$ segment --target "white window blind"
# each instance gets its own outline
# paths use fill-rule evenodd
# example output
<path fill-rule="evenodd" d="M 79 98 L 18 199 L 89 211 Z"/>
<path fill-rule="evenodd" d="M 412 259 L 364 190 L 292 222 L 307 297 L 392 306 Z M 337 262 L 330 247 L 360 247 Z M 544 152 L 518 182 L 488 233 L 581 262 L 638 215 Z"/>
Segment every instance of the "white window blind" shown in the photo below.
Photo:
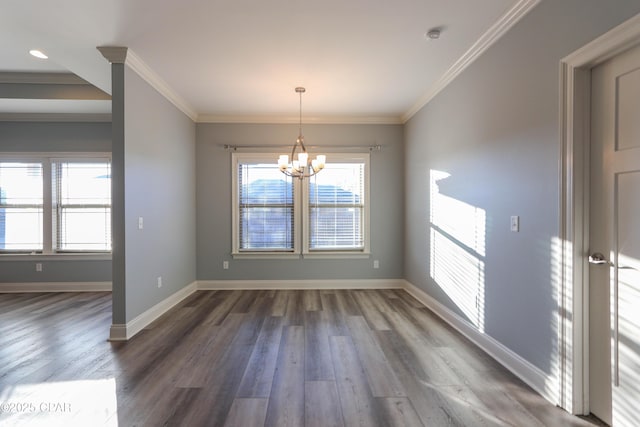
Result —
<path fill-rule="evenodd" d="M 309 250 L 364 250 L 365 174 L 365 163 L 328 163 L 323 171 L 310 179 L 309 186 Z"/>
<path fill-rule="evenodd" d="M 32 162 L 0 162 L 0 250 L 13 251 L 39 251 L 43 249 L 43 168 L 41 163 Z"/>
<path fill-rule="evenodd" d="M 63 157 L 55 158 L 56 153 L 0 153 L 0 252 L 52 254 L 66 252 L 107 252 L 111 250 L 111 161 L 108 153 L 65 153 Z"/>
<path fill-rule="evenodd" d="M 289 177 L 281 173 L 276 162 L 279 153 L 260 152 L 256 153 L 232 153 L 233 176 L 232 181 L 232 255 L 239 258 L 317 258 L 350 257 L 356 258 L 369 257 L 369 153 L 330 153 L 330 160 L 322 171 L 313 177 L 301 179 Z"/>
<path fill-rule="evenodd" d="M 294 251 L 294 186 L 291 178 L 287 177 L 280 172 L 276 163 L 261 163 L 239 162 L 237 166 L 238 215 L 239 251 Z"/>
<path fill-rule="evenodd" d="M 54 231 L 55 240 L 54 245 L 56 251 L 111 251 L 111 168 L 109 162 L 87 162 L 81 161 L 54 161 L 52 168 L 53 175 Z"/>

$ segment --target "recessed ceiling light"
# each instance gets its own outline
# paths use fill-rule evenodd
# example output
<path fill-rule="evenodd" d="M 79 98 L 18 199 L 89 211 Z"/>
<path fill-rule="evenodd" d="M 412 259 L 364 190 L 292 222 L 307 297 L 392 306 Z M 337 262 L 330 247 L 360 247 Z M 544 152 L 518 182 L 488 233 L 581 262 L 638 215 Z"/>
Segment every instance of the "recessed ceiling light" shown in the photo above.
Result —
<path fill-rule="evenodd" d="M 28 52 L 33 56 L 40 59 L 48 59 L 48 56 L 43 53 L 42 51 L 35 49 L 31 50 Z"/>

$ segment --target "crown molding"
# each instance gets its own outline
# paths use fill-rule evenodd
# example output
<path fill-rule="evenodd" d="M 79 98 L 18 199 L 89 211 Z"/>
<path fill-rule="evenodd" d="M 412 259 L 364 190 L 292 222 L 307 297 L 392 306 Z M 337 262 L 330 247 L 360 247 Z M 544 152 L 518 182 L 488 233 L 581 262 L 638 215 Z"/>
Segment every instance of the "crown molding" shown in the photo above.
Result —
<path fill-rule="evenodd" d="M 196 123 L 216 123 L 239 124 L 299 124 L 299 117 L 288 116 L 248 115 L 240 115 L 236 116 L 228 115 L 209 115 L 206 114 L 197 116 Z M 324 124 L 375 124 L 394 125 L 403 124 L 401 116 L 311 116 L 304 119 L 303 125 Z"/>
<path fill-rule="evenodd" d="M 94 114 L 74 113 L 0 113 L 0 121 L 3 122 L 111 122 L 112 118 L 111 114 L 102 114 L 98 113 Z"/>
<path fill-rule="evenodd" d="M 197 118 L 197 113 L 189 104 L 186 100 L 179 95 L 156 73 L 139 57 L 130 49 L 126 47 L 104 46 L 96 47 L 103 56 L 113 64 L 125 64 L 156 90 L 182 112 L 195 122 Z"/>
<path fill-rule="evenodd" d="M 197 112 L 190 106 L 188 102 L 174 91 L 168 84 L 131 50 L 129 50 L 127 56 L 125 64 L 127 65 L 143 79 L 174 105 L 177 108 L 195 122 L 197 118 Z"/>
<path fill-rule="evenodd" d="M 409 120 L 421 109 L 427 104 L 480 56 L 538 4 L 542 0 L 520 0 L 511 8 L 476 41 L 445 73 L 406 113 L 402 116 L 402 123 L 406 123 Z"/>
<path fill-rule="evenodd" d="M 400 116 L 320 116 L 305 118 L 305 124 L 404 124 L 408 121 L 508 31 L 538 4 L 542 0 L 519 0 L 516 4 L 504 13 L 497 22 L 492 25 L 445 73 L 410 109 Z M 123 63 L 127 65 L 182 112 L 197 123 L 275 124 L 298 124 L 299 117 L 283 116 L 255 115 L 232 115 L 200 114 L 182 97 L 173 90 L 170 86 L 130 49 L 123 47 L 102 46 L 97 48 L 107 60 L 113 63 Z"/>

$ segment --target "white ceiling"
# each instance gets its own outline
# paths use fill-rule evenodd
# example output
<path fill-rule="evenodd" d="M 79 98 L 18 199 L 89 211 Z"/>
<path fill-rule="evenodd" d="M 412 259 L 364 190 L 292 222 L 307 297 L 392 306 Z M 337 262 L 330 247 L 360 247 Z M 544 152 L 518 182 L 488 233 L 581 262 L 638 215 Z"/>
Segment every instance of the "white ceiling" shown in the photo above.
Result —
<path fill-rule="evenodd" d="M 294 91 L 295 86 L 305 86 L 307 90 L 303 98 L 303 114 L 309 122 L 341 118 L 345 121 L 401 122 L 411 115 L 463 64 L 484 48 L 521 14 L 538 2 L 530 0 L 329 0 L 312 2 L 308 0 L 70 0 L 53 2 L 49 0 L 3 0 L 0 18 L 0 71 L 70 71 L 110 93 L 110 66 L 97 50 L 96 46 L 126 46 L 167 85 L 169 93 L 184 102 L 183 109 L 198 121 L 247 121 L 297 117 L 299 97 Z M 42 49 L 51 59 L 44 61 L 33 58 L 27 52 L 34 48 Z M 442 29 L 441 39 L 427 40 L 424 34 L 434 26 Z M 1 111 L 10 110 L 9 101 L 0 104 Z"/>

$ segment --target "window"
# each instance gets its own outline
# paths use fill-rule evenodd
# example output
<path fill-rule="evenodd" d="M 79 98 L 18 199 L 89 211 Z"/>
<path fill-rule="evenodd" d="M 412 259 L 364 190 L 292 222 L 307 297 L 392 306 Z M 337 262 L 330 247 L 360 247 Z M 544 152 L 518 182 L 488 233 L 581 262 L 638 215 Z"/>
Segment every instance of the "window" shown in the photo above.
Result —
<path fill-rule="evenodd" d="M 64 158 L 29 155 L 21 156 L 0 155 L 0 252 L 21 252 L 49 254 L 67 252 L 105 252 L 111 250 L 111 179 L 110 158 L 106 156 L 90 157 L 74 154 Z"/>
<path fill-rule="evenodd" d="M 53 176 L 54 206 L 53 215 L 55 219 L 54 224 L 54 233 L 56 237 L 54 248 L 58 251 L 107 251 L 111 249 L 111 179 L 110 162 L 90 162 L 77 161 L 55 161 L 52 168 Z"/>
<path fill-rule="evenodd" d="M 239 251 L 294 251 L 294 187 L 292 179 L 284 175 L 272 164 L 240 161 L 237 166 L 238 198 L 238 217 Z"/>
<path fill-rule="evenodd" d="M 330 154 L 330 161 L 322 172 L 308 179 L 301 180 L 288 177 L 279 171 L 276 153 L 252 154 L 232 153 L 233 173 L 233 255 L 238 257 L 247 256 L 254 257 L 279 255 L 285 257 L 322 257 L 368 255 L 368 184 L 369 154 Z"/>
<path fill-rule="evenodd" d="M 357 163 L 329 163 L 321 173 L 310 178 L 309 184 L 308 219 L 309 251 L 334 250 L 355 250 L 362 251 L 364 247 L 365 196 L 364 191 L 365 183 L 364 174 L 366 165 L 362 162 Z"/>
<path fill-rule="evenodd" d="M 0 250 L 19 251 L 27 251 L 42 250 L 43 240 L 43 168 L 41 163 L 29 162 L 5 161 L 0 163 Z"/>

